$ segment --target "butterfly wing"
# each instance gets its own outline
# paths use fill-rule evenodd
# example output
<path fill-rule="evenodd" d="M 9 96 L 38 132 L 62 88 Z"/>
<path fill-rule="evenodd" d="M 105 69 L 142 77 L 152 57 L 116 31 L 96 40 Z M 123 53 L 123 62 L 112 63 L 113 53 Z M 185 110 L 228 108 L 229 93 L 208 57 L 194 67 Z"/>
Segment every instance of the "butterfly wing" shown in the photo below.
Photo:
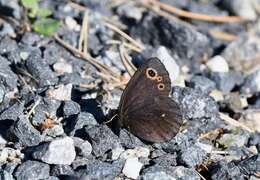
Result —
<path fill-rule="evenodd" d="M 136 104 L 135 108 L 131 109 L 131 111 L 127 112 L 125 125 L 129 130 L 131 132 L 142 139 L 152 142 L 162 142 L 167 141 L 177 134 L 179 130 L 182 123 L 182 117 L 180 109 L 178 105 L 172 100 L 168 97 L 162 96 L 158 96 L 151 99 L 146 100 L 144 104 Z"/>
<path fill-rule="evenodd" d="M 119 107 L 120 125 L 128 128 L 132 133 L 145 140 L 155 142 L 159 142 L 168 140 L 174 136 L 179 129 L 182 119 L 179 107 L 173 100 L 168 97 L 171 87 L 171 85 L 168 73 L 164 66 L 159 59 L 153 58 L 146 61 L 141 68 L 138 69 L 129 82 L 126 87 L 121 98 Z"/>

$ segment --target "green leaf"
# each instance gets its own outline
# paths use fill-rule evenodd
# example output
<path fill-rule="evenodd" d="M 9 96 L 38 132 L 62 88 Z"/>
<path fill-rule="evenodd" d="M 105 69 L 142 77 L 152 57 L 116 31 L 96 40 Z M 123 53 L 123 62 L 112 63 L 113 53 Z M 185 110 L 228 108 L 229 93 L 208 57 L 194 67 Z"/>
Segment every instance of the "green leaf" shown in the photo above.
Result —
<path fill-rule="evenodd" d="M 27 8 L 34 9 L 38 9 L 38 0 L 21 0 L 22 5 Z"/>
<path fill-rule="evenodd" d="M 48 18 L 46 19 L 41 19 L 36 21 L 33 25 L 33 30 L 38 33 L 45 35 L 50 35 L 56 31 L 59 27 L 61 23 L 57 20 L 52 19 Z"/>
<path fill-rule="evenodd" d="M 37 16 L 41 18 L 45 18 L 51 15 L 52 13 L 49 9 L 45 8 L 39 8 L 37 12 Z"/>

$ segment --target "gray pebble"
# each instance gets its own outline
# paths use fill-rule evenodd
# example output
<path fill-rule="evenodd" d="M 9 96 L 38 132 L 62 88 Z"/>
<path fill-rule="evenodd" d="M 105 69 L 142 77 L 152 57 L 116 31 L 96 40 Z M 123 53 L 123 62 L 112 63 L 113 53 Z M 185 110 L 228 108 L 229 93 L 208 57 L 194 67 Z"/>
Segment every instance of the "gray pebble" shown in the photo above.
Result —
<path fill-rule="evenodd" d="M 87 126 L 85 129 L 85 131 L 88 135 L 90 139 L 91 145 L 92 143 L 93 152 L 97 157 L 102 156 L 108 151 L 118 147 L 121 147 L 119 139 L 106 125 L 101 125 L 97 126 Z"/>
<path fill-rule="evenodd" d="M 45 143 L 37 147 L 36 148 L 32 155 L 34 159 L 38 159 L 49 164 L 66 164 L 70 165 L 73 161 L 75 158 L 76 154 L 73 140 L 69 137 L 64 137 L 66 138 L 56 139 L 47 143 Z"/>
<path fill-rule="evenodd" d="M 19 116 L 18 121 L 11 127 L 10 131 L 13 136 L 23 145 L 28 146 L 34 146 L 39 144 L 42 140 L 42 138 L 40 132 L 33 127 L 28 119 L 24 116 Z"/>
<path fill-rule="evenodd" d="M 36 180 L 44 179 L 49 177 L 49 173 L 50 169 L 49 165 L 41 162 L 35 161 L 27 161 L 23 163 L 22 163 L 17 169 L 14 175 L 17 179 L 18 180 L 27 180 L 31 179 Z"/>

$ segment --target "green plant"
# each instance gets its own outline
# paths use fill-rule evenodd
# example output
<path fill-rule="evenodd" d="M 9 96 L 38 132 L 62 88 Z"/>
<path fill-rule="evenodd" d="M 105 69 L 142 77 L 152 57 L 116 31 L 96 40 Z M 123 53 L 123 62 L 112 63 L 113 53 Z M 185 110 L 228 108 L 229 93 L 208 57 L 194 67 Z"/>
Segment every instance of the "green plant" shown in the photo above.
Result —
<path fill-rule="evenodd" d="M 60 25 L 60 21 L 48 17 L 52 15 L 52 12 L 48 9 L 39 7 L 39 0 L 21 0 L 22 5 L 26 8 L 28 9 L 28 14 L 27 14 L 32 23 L 32 27 L 35 32 L 45 35 L 50 35 L 56 31 L 59 27 Z"/>

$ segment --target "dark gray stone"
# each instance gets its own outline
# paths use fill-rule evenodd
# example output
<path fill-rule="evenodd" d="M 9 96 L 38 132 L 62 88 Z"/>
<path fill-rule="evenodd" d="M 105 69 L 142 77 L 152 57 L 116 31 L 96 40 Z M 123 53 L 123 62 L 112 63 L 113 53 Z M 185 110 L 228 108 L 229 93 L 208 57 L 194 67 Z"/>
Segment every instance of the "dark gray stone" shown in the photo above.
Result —
<path fill-rule="evenodd" d="M 232 71 L 231 69 L 231 71 L 224 73 L 216 72 L 212 72 L 211 76 L 210 74 L 210 79 L 212 79 L 216 84 L 218 89 L 226 93 L 230 92 L 232 90 L 237 86 L 239 86 L 243 83 L 244 79 L 243 75 L 240 72 L 236 71 Z"/>
<path fill-rule="evenodd" d="M 173 51 L 178 54 L 179 57 L 185 61 L 190 60 L 197 60 L 201 58 L 206 52 L 210 53 L 209 40 L 205 35 L 182 23 L 178 23 L 177 21 L 170 20 L 164 17 L 154 16 L 148 13 L 147 13 L 137 25 L 133 26 L 130 32 L 132 37 L 141 38 L 142 42 L 146 44 L 150 44 L 154 46 L 158 46 L 161 45 L 165 46 Z"/>
<path fill-rule="evenodd" d="M 103 156 L 105 153 L 117 147 L 121 147 L 119 139 L 106 125 L 90 125 L 85 128 L 86 133 L 87 133 L 91 143 L 92 144 L 93 152 L 97 157 Z"/>
<path fill-rule="evenodd" d="M 66 117 L 70 117 L 68 116 L 79 114 L 80 112 L 80 108 L 79 104 L 73 101 L 65 101 L 64 103 L 63 110 L 63 115 Z"/>
<path fill-rule="evenodd" d="M 26 32 L 22 37 L 21 41 L 23 44 L 30 45 L 30 46 L 34 45 L 41 40 L 41 38 L 39 34 L 31 32 Z"/>
<path fill-rule="evenodd" d="M 54 85 L 58 82 L 58 79 L 52 71 L 50 67 L 45 60 L 41 56 L 37 51 L 35 51 L 31 53 L 26 61 L 26 65 L 29 72 L 37 79 L 38 83 L 37 83 L 39 87 L 43 87 L 47 86 Z"/>
<path fill-rule="evenodd" d="M 71 166 L 67 165 L 56 165 L 52 167 L 51 171 L 51 175 L 54 176 L 58 177 L 62 175 L 73 175 L 75 173 L 72 168 Z"/>
<path fill-rule="evenodd" d="M 43 163 L 36 161 L 27 161 L 23 163 L 22 163 L 17 169 L 15 173 L 15 178 L 16 176 L 17 180 L 25 180 L 32 179 L 37 180 L 44 179 L 49 177 L 49 174 L 50 168 L 48 164 Z"/>
<path fill-rule="evenodd" d="M 94 116 L 90 113 L 84 112 L 80 112 L 80 113 L 77 117 L 77 118 L 69 120 L 71 121 L 71 123 L 68 128 L 71 136 L 73 136 L 77 134 L 77 136 L 81 136 L 76 132 L 83 130 L 84 126 L 91 125 L 97 125 L 97 122 Z"/>
<path fill-rule="evenodd" d="M 33 127 L 28 119 L 24 116 L 19 116 L 18 121 L 11 127 L 10 132 L 20 144 L 27 146 L 34 146 L 39 144 L 42 140 L 40 132 Z"/>
<path fill-rule="evenodd" d="M 240 171 L 239 167 L 238 167 L 232 162 L 228 163 L 225 161 L 220 161 L 213 167 L 212 168 L 212 173 L 211 171 L 212 177 L 211 175 L 212 180 L 227 179 L 237 179 L 241 180 L 245 178 Z"/>
<path fill-rule="evenodd" d="M 18 117 L 22 115 L 23 115 L 24 105 L 24 103 L 22 103 L 18 102 L 14 104 L 6 109 L 2 112 L 1 112 L 0 116 L 0 120 L 8 120 L 17 121 Z"/>
<path fill-rule="evenodd" d="M 9 63 L 4 57 L 0 56 L 0 84 L 2 84 L 7 88 L 5 89 L 14 90 L 16 87 L 17 89 L 17 82 L 18 78 L 16 74 L 12 71 L 9 65 L 10 65 L 10 61 Z"/>
<path fill-rule="evenodd" d="M 259 80 L 260 78 L 260 70 L 259 70 L 254 73 L 249 75 L 245 78 L 245 83 L 244 81 L 243 85 L 241 89 L 241 92 L 247 94 L 254 94 L 260 92 L 260 84 L 259 86 L 260 82 Z"/>
<path fill-rule="evenodd" d="M 119 134 L 120 141 L 122 146 L 128 148 L 134 148 L 138 146 L 145 146 L 145 144 L 139 139 L 135 136 L 125 129 L 121 129 L 120 132 L 120 136 Z"/>
<path fill-rule="evenodd" d="M 212 97 L 209 96 L 204 94 L 199 91 L 194 90 L 190 88 L 186 88 L 174 87 L 173 90 L 172 95 L 174 100 L 178 102 L 179 106 L 180 105 L 184 115 L 187 119 L 191 119 L 208 117 L 212 117 L 216 116 L 218 112 L 218 108 L 217 104 Z"/>
<path fill-rule="evenodd" d="M 18 46 L 15 40 L 13 40 L 8 36 L 7 35 L 5 36 L 1 39 L 0 40 L 0 54 L 2 55 L 7 53 L 10 52 L 16 51 L 18 48 Z"/>
<path fill-rule="evenodd" d="M 83 139 L 76 137 L 71 138 L 73 139 L 77 154 L 78 155 L 85 157 L 89 157 L 87 156 L 91 155 L 92 150 L 92 146 L 91 145 L 88 141 L 84 141 Z"/>
<path fill-rule="evenodd" d="M 46 121 L 47 115 L 46 113 L 49 113 L 49 115 L 56 115 L 58 109 L 61 103 L 60 101 L 54 99 L 48 98 L 43 98 L 40 102 L 38 106 L 37 105 L 34 111 L 35 112 L 33 117 L 32 120 L 33 124 L 38 125 L 44 122 L 45 119 Z"/>
<path fill-rule="evenodd" d="M 238 167 L 239 167 L 241 172 L 244 174 L 249 176 L 250 175 L 254 175 L 260 172 L 260 155 L 258 154 L 256 155 L 255 155 L 246 159 L 245 159 L 238 163 Z"/>
<path fill-rule="evenodd" d="M 193 76 L 190 81 L 190 87 L 195 88 L 193 89 L 197 89 L 206 94 L 207 94 L 212 90 L 216 88 L 216 83 L 213 81 L 203 76 Z"/>
<path fill-rule="evenodd" d="M 188 166 L 189 167 L 194 167 L 194 168 L 198 165 L 202 164 L 203 160 L 206 159 L 207 155 L 206 151 L 205 151 L 198 146 L 194 145 L 195 146 L 192 146 L 188 148 L 183 150 L 181 155 L 180 157 L 182 162 Z"/>
<path fill-rule="evenodd" d="M 11 173 L 7 172 L 8 171 L 1 170 L 0 173 L 0 180 L 14 180 L 14 178 Z"/>
<path fill-rule="evenodd" d="M 106 180 L 115 179 L 115 177 L 119 175 L 123 167 L 124 163 L 125 162 L 121 160 L 119 161 L 114 161 L 112 164 L 104 162 L 98 161 L 96 161 L 87 165 L 87 167 L 84 171 L 83 170 L 84 174 L 82 177 L 89 179 L 101 179 Z"/>

